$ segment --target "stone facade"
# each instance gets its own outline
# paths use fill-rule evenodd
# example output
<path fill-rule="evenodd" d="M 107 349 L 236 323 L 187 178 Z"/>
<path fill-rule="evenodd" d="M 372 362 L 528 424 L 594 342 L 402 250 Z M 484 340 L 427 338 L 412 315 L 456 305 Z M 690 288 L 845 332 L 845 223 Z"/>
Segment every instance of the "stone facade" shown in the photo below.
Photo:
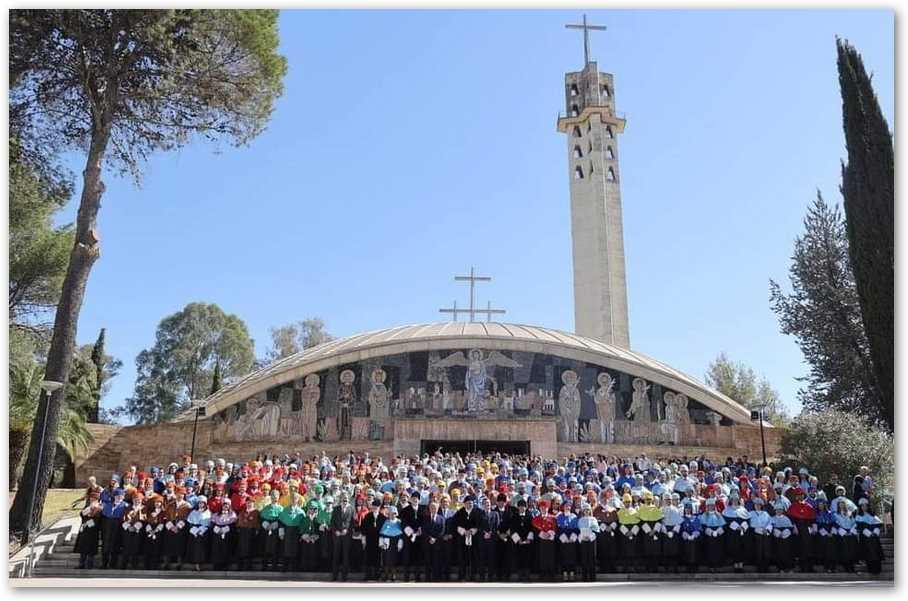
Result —
<path fill-rule="evenodd" d="M 567 135 L 568 167 L 569 171 L 575 315 L 575 331 L 580 335 L 593 338 L 624 348 L 629 348 L 629 332 L 618 149 L 618 135 L 624 132 L 625 120 L 616 114 L 613 75 L 600 73 L 595 62 L 589 62 L 581 72 L 568 72 L 565 77 L 566 116 L 559 119 L 558 130 Z"/>

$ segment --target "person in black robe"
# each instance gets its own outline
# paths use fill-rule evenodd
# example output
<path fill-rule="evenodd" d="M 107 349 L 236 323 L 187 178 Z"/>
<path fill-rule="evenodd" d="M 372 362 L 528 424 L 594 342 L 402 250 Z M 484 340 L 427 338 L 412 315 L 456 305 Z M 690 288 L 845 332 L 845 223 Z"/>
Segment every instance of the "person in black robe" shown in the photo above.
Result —
<path fill-rule="evenodd" d="M 233 510 L 230 501 L 225 499 L 221 506 L 221 512 L 212 517 L 210 552 L 210 560 L 215 570 L 222 570 L 229 569 L 234 557 L 233 549 L 235 538 L 235 525 L 238 518 Z"/>
<path fill-rule="evenodd" d="M 238 561 L 238 568 L 242 571 L 248 571 L 252 569 L 252 563 L 257 553 L 257 541 L 260 525 L 259 513 L 255 508 L 255 498 L 249 495 L 245 500 L 245 507 L 238 517 L 237 522 L 237 534 L 236 557 Z"/>
<path fill-rule="evenodd" d="M 865 497 L 861 497 L 858 502 L 858 509 L 855 519 L 858 535 L 858 542 L 857 557 L 865 562 L 868 572 L 875 575 L 880 574 L 885 556 L 880 540 L 880 536 L 882 532 L 882 523 L 871 509 L 869 500 Z"/>
<path fill-rule="evenodd" d="M 364 550 L 364 558 L 365 580 L 369 581 L 378 579 L 381 567 L 380 559 L 379 538 L 379 532 L 386 518 L 381 511 L 381 501 L 375 498 L 371 505 L 371 511 L 363 517 L 360 528 L 366 542 Z"/>
<path fill-rule="evenodd" d="M 145 567 L 146 570 L 156 569 L 160 567 L 163 555 L 163 549 L 165 533 L 165 526 L 167 519 L 163 497 L 155 493 L 151 497 L 150 502 L 152 506 L 151 512 L 146 514 L 146 523 L 144 529 L 143 551 Z"/>
<path fill-rule="evenodd" d="M 311 572 L 319 571 L 320 557 L 320 547 L 318 543 L 319 538 L 325 534 L 321 528 L 321 523 L 319 517 L 318 505 L 311 501 L 307 509 L 307 517 L 302 521 L 299 532 L 300 538 L 300 566 L 302 571 Z"/>
<path fill-rule="evenodd" d="M 95 557 L 98 551 L 99 544 L 102 527 L 102 512 L 103 508 L 100 502 L 100 492 L 89 492 L 88 504 L 80 513 L 81 522 L 79 532 L 73 550 L 80 555 L 79 564 L 79 569 L 93 569 Z"/>
<path fill-rule="evenodd" d="M 399 515 L 404 533 L 402 537 L 403 547 L 401 553 L 400 564 L 402 571 L 402 578 L 404 582 L 409 581 L 412 576 L 415 580 L 419 580 L 421 558 L 419 556 L 419 551 L 421 544 L 419 533 L 419 504 L 420 496 L 418 492 L 414 492 L 399 509 Z"/>
<path fill-rule="evenodd" d="M 329 535 L 333 537 L 332 573 L 332 579 L 336 581 L 339 577 L 343 582 L 347 580 L 350 568 L 350 556 L 355 514 L 354 506 L 349 501 L 349 495 L 343 491 L 340 496 L 340 502 L 330 515 L 329 528 Z"/>
<path fill-rule="evenodd" d="M 494 579 L 497 574 L 497 548 L 499 539 L 500 515 L 491 509 L 491 501 L 488 497 L 484 497 L 479 530 L 479 547 L 478 568 L 480 580 L 488 582 Z"/>
<path fill-rule="evenodd" d="M 767 572 L 771 554 L 772 534 L 772 525 L 770 515 L 763 510 L 765 503 L 763 497 L 755 496 L 752 501 L 754 509 L 750 512 L 749 525 L 750 535 L 751 555 L 759 573 Z"/>
<path fill-rule="evenodd" d="M 464 506 L 454 515 L 454 525 L 457 536 L 457 545 L 459 549 L 459 577 L 460 581 L 472 580 L 476 574 L 477 549 L 479 542 L 479 533 L 481 513 L 474 505 L 476 499 L 471 495 L 467 495 L 464 500 Z"/>
<path fill-rule="evenodd" d="M 798 486 L 793 489 L 792 495 L 795 500 L 788 509 L 788 515 L 796 529 L 795 541 L 794 545 L 798 560 L 800 571 L 805 572 L 812 572 L 814 559 L 811 544 L 814 537 L 816 514 L 815 508 L 805 500 L 804 491 Z"/>
<path fill-rule="evenodd" d="M 527 511 L 527 505 L 525 499 L 519 499 L 517 506 L 517 513 L 510 518 L 508 526 L 508 533 L 511 543 L 512 573 L 517 571 L 519 582 L 529 582 L 531 565 L 533 565 L 533 557 L 535 533 L 532 523 L 532 518 Z"/>
<path fill-rule="evenodd" d="M 186 520 L 192 509 L 191 505 L 185 499 L 185 488 L 181 486 L 175 488 L 174 495 L 165 505 L 166 520 L 165 524 L 163 549 L 164 569 L 169 569 L 171 563 L 176 563 L 175 568 L 180 571 L 187 548 L 189 526 Z"/>
<path fill-rule="evenodd" d="M 515 512 L 513 507 L 508 504 L 508 499 L 506 494 L 502 492 L 497 495 L 496 504 L 493 510 L 499 517 L 499 532 L 497 536 L 496 547 L 496 564 L 498 569 L 497 578 L 498 581 L 506 581 L 510 580 L 510 559 L 509 554 L 511 547 L 507 533 L 509 521 Z"/>
<path fill-rule="evenodd" d="M 683 519 L 681 527 L 681 532 L 682 540 L 680 554 L 681 561 L 687 568 L 692 573 L 698 570 L 701 553 L 700 554 L 700 547 L 702 536 L 702 525 L 699 518 L 694 509 L 694 505 L 690 498 L 686 498 L 683 504 Z"/>
<path fill-rule="evenodd" d="M 145 518 L 144 497 L 136 491 L 133 496 L 133 503 L 131 508 L 126 511 L 122 525 L 122 546 L 121 569 L 138 569 L 144 535 Z"/>
<path fill-rule="evenodd" d="M 208 563 L 211 521 L 211 514 L 207 506 L 207 497 L 199 494 L 196 498 L 196 508 L 187 516 L 187 526 L 189 530 L 189 538 L 186 557 L 190 563 L 194 564 L 195 571 L 201 571 L 201 565 Z"/>
<path fill-rule="evenodd" d="M 792 570 L 794 559 L 793 541 L 795 534 L 795 528 L 789 517 L 785 513 L 786 508 L 784 504 L 781 500 L 777 500 L 773 506 L 775 514 L 772 519 L 773 532 L 772 553 L 775 563 L 780 572 L 788 572 Z"/>

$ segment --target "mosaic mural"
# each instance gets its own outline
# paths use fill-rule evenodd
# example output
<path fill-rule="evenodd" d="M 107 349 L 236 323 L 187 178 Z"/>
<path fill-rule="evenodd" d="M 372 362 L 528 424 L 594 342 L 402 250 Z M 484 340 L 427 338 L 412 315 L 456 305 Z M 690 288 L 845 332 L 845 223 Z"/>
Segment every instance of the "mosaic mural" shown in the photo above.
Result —
<path fill-rule="evenodd" d="M 514 351 L 489 351 L 477 348 L 468 350 L 417 352 L 384 356 L 328 369 L 268 390 L 224 410 L 212 417 L 216 424 L 214 439 L 228 441 L 292 439 L 305 441 L 386 440 L 392 436 L 391 419 L 417 416 L 462 419 L 552 417 L 558 421 L 558 441 L 611 443 L 641 441 L 681 444 L 693 425 L 730 425 L 729 421 L 688 396 L 631 375 L 589 363 L 546 354 Z"/>

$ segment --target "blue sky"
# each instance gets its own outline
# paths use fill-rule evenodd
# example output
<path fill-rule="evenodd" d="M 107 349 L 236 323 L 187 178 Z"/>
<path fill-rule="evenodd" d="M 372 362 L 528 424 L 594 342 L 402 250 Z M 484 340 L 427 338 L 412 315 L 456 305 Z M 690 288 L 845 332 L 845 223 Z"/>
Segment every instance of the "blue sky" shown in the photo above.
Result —
<path fill-rule="evenodd" d="M 442 319 L 437 308 L 466 302 L 468 290 L 451 279 L 472 265 L 495 280 L 478 288 L 478 299 L 508 309 L 504 321 L 573 329 L 573 310 L 566 146 L 554 123 L 563 102 L 563 73 L 582 67 L 582 35 L 563 26 L 580 19 L 580 11 L 284 11 L 281 16 L 282 51 L 290 61 L 285 90 L 266 132 L 245 149 L 198 144 L 155 157 L 146 167 L 142 187 L 110 175 L 99 219 L 103 252 L 92 273 L 79 323 L 79 342 L 88 343 L 106 326 L 108 350 L 126 363 L 103 404 L 117 406 L 133 391 L 135 355 L 152 344 L 158 321 L 193 301 L 214 302 L 247 322 L 260 357 L 266 351 L 269 327 L 312 316 L 323 317 L 334 335 Z M 602 70 L 614 73 L 617 107 L 629 121 L 620 148 L 632 347 L 701 379 L 709 362 L 722 350 L 769 378 L 792 411 L 798 410 L 795 394 L 806 368 L 794 340 L 781 334 L 768 302 L 769 278 L 786 281 L 793 241 L 817 188 L 836 203 L 844 148 L 834 40 L 838 33 L 861 50 L 890 125 L 894 128 L 894 18 L 891 10 L 601 11 L 588 12 L 591 22 L 606 24 L 609 31 L 592 35 L 592 53 Z M 71 221 L 76 211 L 73 203 L 59 218 Z"/>

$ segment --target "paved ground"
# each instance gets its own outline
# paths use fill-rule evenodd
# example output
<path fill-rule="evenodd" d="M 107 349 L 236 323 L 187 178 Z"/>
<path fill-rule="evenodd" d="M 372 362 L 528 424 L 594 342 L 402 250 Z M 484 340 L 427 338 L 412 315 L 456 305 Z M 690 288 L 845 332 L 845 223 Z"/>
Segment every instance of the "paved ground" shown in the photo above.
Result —
<path fill-rule="evenodd" d="M 775 587 L 796 585 L 800 587 L 842 587 L 879 588 L 894 587 L 894 581 L 863 580 L 831 582 L 822 580 L 810 581 L 780 581 L 762 582 L 753 580 L 724 582 L 720 580 L 692 582 L 634 582 L 630 581 L 589 583 L 534 583 L 530 584 L 514 583 L 390 583 L 368 582 L 300 582 L 253 580 L 238 580 L 222 581 L 191 579 L 153 579 L 133 578 L 126 580 L 119 578 L 33 578 L 8 580 L 11 586 L 20 588 L 47 587 L 91 588 L 100 587 L 120 587 L 127 586 L 132 589 L 147 587 L 169 588 L 173 587 L 240 588 L 287 587 L 298 588 L 311 588 L 328 586 L 342 588 L 498 588 L 569 588 L 592 589 L 621 587 L 648 588 L 683 587 L 687 588 L 746 587 L 751 588 L 755 586 Z"/>

